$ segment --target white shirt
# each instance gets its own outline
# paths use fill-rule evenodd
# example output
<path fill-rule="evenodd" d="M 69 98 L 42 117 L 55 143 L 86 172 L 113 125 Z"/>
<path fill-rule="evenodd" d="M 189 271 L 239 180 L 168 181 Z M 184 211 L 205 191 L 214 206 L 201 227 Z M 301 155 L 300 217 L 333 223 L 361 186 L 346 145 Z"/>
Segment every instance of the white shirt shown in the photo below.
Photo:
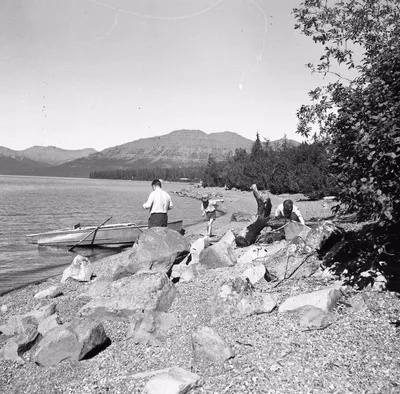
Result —
<path fill-rule="evenodd" d="M 173 208 L 173 204 L 171 198 L 168 193 L 160 188 L 156 188 L 153 192 L 151 192 L 146 203 L 142 204 L 144 209 L 149 209 L 150 214 L 157 213 L 166 213 Z"/>
<path fill-rule="evenodd" d="M 284 217 L 283 208 L 283 203 L 280 203 L 276 209 L 275 213 L 275 217 L 279 218 L 280 217 Z M 295 205 L 293 205 L 293 209 L 292 212 L 296 214 L 298 217 L 300 221 L 300 223 L 304 225 L 305 223 L 303 218 L 298 207 Z"/>
<path fill-rule="evenodd" d="M 215 211 L 216 209 L 216 205 L 218 201 L 213 200 L 209 200 L 209 203 L 207 207 L 205 209 L 202 201 L 201 206 L 201 208 L 203 212 L 207 212 L 210 213 Z"/>

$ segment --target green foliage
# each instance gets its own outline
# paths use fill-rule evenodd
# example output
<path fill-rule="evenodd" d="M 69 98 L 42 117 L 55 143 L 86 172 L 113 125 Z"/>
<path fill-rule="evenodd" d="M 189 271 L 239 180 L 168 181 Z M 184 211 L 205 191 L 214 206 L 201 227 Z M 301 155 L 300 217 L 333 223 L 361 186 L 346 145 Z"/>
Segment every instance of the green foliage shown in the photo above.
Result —
<path fill-rule="evenodd" d="M 228 158 L 225 164 L 226 170 L 227 168 L 225 183 L 228 188 L 232 188 L 234 187 L 243 190 L 248 189 L 251 182 L 251 178 L 247 175 L 247 171 L 249 163 L 249 157 L 245 149 L 241 148 L 236 150 L 234 156 Z"/>
<path fill-rule="evenodd" d="M 305 136 L 309 136 L 315 123 L 319 128 L 319 135 L 330 144 L 330 170 L 337 180 L 339 188 L 340 209 L 345 212 L 358 212 L 360 217 L 394 223 L 400 220 L 400 178 L 400 44 L 398 38 L 400 34 L 400 8 L 397 0 L 378 1 L 374 0 L 323 1 L 306 0 L 293 12 L 298 22 L 295 27 L 318 43 L 323 45 L 323 54 L 318 65 L 308 64 L 312 71 L 337 77 L 337 80 L 324 87 L 320 87 L 309 93 L 313 103 L 300 108 L 297 115 L 299 119 L 298 132 Z M 351 78 L 345 78 L 336 70 L 343 69 L 358 73 Z M 356 50 L 363 54 L 361 60 L 356 63 L 355 56 Z"/>
<path fill-rule="evenodd" d="M 311 144 L 304 143 L 296 147 L 289 147 L 284 143 L 281 149 L 275 154 L 276 158 L 274 166 L 272 168 L 272 172 L 270 180 L 270 191 L 276 194 L 285 193 L 303 193 L 311 199 L 319 199 L 327 195 L 337 195 L 337 190 L 335 181 L 328 172 L 328 161 L 326 145 L 320 142 L 315 142 Z"/>
<path fill-rule="evenodd" d="M 226 173 L 226 166 L 222 163 L 216 161 L 210 154 L 208 161 L 204 174 L 203 181 L 203 185 L 211 187 L 219 186 L 223 186 L 225 183 L 225 178 L 224 174 Z"/>
<path fill-rule="evenodd" d="M 293 147 L 288 144 L 286 139 L 278 150 L 271 149 L 268 141 L 261 143 L 258 134 L 249 155 L 244 149 L 237 149 L 234 155 L 228 157 L 224 162 L 217 162 L 211 157 L 209 158 L 203 181 L 204 186 L 225 186 L 242 190 L 248 190 L 251 184 L 256 184 L 260 190 L 269 189 L 273 194 L 290 193 L 303 193 L 313 199 L 317 199 L 336 192 L 334 181 L 328 174 L 328 164 L 325 144 L 318 142 L 301 144 L 297 147 Z"/>

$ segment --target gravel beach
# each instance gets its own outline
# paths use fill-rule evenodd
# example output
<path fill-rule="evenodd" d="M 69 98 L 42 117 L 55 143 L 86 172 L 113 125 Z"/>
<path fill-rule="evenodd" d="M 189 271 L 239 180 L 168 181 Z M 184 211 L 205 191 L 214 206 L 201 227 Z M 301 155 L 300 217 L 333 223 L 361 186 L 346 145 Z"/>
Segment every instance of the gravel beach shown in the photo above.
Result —
<path fill-rule="evenodd" d="M 228 279 L 240 276 L 244 266 L 234 266 L 203 271 L 190 282 L 176 282 L 177 295 L 169 311 L 176 316 L 178 324 L 170 330 L 161 346 L 136 344 L 126 337 L 128 322 L 103 320 L 104 330 L 112 342 L 107 348 L 92 358 L 80 361 L 64 361 L 52 367 L 41 367 L 32 362 L 35 346 L 23 355 L 24 363 L 0 359 L 0 393 L 142 393 L 153 372 L 177 366 L 202 376 L 202 386 L 192 389 L 190 393 L 400 393 L 400 328 L 392 323 L 400 319 L 400 299 L 397 293 L 366 290 L 359 291 L 349 287 L 343 288 L 344 295 L 337 307 L 330 312 L 328 324 L 322 328 L 306 329 L 300 325 L 297 313 L 279 313 L 276 309 L 269 313 L 250 315 L 223 316 L 214 323 L 211 314 L 211 298 L 217 288 Z M 67 323 L 76 317 L 79 309 L 90 300 L 86 294 L 91 284 L 70 280 L 60 285 L 61 275 L 11 292 L 0 297 L 0 325 L 5 324 L 11 316 L 28 312 L 44 301 L 34 299 L 35 294 L 54 285 L 59 286 L 63 294 L 53 299 L 60 323 Z M 191 333 L 200 326 L 213 327 L 234 349 L 235 357 L 222 364 L 211 363 L 205 364 L 194 362 L 191 338 Z M 257 206 L 252 193 L 212 188 L 205 190 L 213 196 L 221 195 L 224 200 L 220 207 L 223 214 L 217 217 L 214 229 L 217 237 L 223 236 L 230 229 L 237 230 L 245 227 L 246 223 L 231 222 L 232 213 L 240 211 L 255 214 Z M 262 279 L 253 286 L 259 294 L 269 294 L 279 304 L 289 297 L 318 290 L 333 284 L 337 278 L 315 274 L 309 278 L 298 280 L 287 280 L 278 286 Z M 300 195 L 290 196 L 300 209 L 306 221 L 314 217 L 325 218 L 330 216 L 332 203 L 324 201 L 308 201 Z M 121 258 L 121 253 L 95 262 L 94 269 L 97 277 L 106 276 L 110 270 Z M 205 234 L 206 223 L 202 222 L 186 229 L 185 236 L 191 243 Z M 271 196 L 273 210 L 288 196 Z M 234 253 L 239 260 L 248 248 L 235 248 Z M 0 349 L 9 337 L 0 334 Z M 353 308 L 354 300 L 359 300 L 362 308 Z M 199 210 L 192 214 L 201 218 L 200 201 Z M 266 250 L 272 253 L 274 245 L 267 245 Z"/>

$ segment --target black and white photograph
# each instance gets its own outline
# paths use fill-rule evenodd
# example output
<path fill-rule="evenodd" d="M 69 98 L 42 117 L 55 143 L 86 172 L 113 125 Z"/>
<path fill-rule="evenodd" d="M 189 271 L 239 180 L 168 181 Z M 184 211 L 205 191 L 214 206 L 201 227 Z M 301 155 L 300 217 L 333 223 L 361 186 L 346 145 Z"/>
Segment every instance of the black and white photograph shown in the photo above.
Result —
<path fill-rule="evenodd" d="M 400 394 L 400 0 L 0 0 L 0 394 Z"/>

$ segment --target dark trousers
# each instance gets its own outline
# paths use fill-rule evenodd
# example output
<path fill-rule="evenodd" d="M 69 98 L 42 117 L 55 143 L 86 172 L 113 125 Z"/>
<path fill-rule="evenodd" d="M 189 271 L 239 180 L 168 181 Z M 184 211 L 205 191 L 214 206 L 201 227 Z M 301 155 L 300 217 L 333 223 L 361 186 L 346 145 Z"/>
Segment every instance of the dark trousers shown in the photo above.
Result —
<path fill-rule="evenodd" d="M 168 218 L 167 213 L 155 213 L 151 214 L 148 220 L 148 228 L 155 227 L 167 227 Z"/>

